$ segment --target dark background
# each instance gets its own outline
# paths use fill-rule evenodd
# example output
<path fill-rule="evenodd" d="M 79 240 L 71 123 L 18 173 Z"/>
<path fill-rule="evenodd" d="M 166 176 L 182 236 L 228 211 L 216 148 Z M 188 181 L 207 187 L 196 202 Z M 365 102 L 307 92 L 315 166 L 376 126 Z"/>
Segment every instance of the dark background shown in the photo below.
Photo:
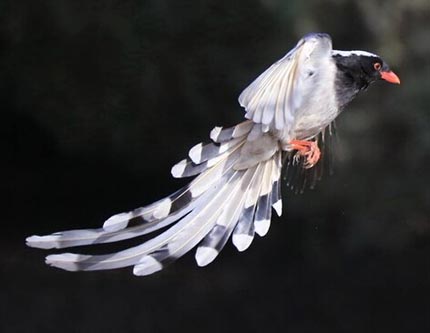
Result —
<path fill-rule="evenodd" d="M 406 1 L 300 1 L 263 0 L 233 1 L 83 1 L 62 0 L 4 1 L 0 1 L 0 86 L 1 108 L 0 143 L 0 186 L 5 196 L 2 200 L 0 326 L 2 332 L 96 331 L 113 332 L 225 332 L 234 331 L 267 332 L 423 332 L 430 329 L 430 197 L 428 164 L 430 160 L 430 4 L 428 0 Z M 297 196 L 284 189 L 284 217 L 275 219 L 265 240 L 257 237 L 247 251 L 239 254 L 230 243 L 214 263 L 203 269 L 197 267 L 191 253 L 160 273 L 144 278 L 134 277 L 130 269 L 98 272 L 71 273 L 49 268 L 42 262 L 47 252 L 25 247 L 25 236 L 75 228 L 98 227 L 110 215 L 146 204 L 172 192 L 186 182 L 170 177 L 170 167 L 185 156 L 191 146 L 206 138 L 214 125 L 234 125 L 244 115 L 236 100 L 241 90 L 269 65 L 288 51 L 305 32 L 320 31 L 331 33 L 336 49 L 362 49 L 380 53 L 402 79 L 400 87 L 379 82 L 357 99 L 337 121 L 340 142 L 334 174 L 321 181 L 316 189 Z M 120 248 L 116 244 L 101 248 L 109 252 Z"/>

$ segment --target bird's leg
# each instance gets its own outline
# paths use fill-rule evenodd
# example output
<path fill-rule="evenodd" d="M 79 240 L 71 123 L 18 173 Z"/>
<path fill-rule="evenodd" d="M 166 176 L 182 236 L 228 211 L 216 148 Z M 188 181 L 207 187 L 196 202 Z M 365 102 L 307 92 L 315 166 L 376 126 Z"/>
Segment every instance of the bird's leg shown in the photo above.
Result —
<path fill-rule="evenodd" d="M 321 154 L 317 141 L 297 140 L 291 140 L 289 144 L 292 149 L 297 150 L 298 155 L 300 156 L 304 156 L 306 160 L 305 161 L 304 167 L 308 169 L 311 168 L 319 161 Z"/>

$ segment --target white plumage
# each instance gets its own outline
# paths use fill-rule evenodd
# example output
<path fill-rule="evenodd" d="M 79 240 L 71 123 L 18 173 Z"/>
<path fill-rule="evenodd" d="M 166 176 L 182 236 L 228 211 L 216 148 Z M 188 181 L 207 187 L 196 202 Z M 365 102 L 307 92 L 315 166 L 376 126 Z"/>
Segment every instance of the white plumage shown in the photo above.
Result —
<path fill-rule="evenodd" d="M 326 114 L 319 115 L 314 112 L 321 112 L 320 101 L 312 97 L 316 89 L 323 96 L 329 96 L 324 91 L 332 88 L 318 83 L 321 76 L 331 75 L 323 71 L 331 60 L 331 39 L 325 34 L 307 35 L 284 57 L 270 67 L 242 92 L 238 100 L 246 111 L 247 120 L 231 128 L 216 127 L 210 132 L 211 143 L 195 145 L 189 152 L 189 158 L 181 161 L 172 168 L 171 172 L 174 177 L 197 176 L 189 185 L 156 203 L 127 212 L 115 215 L 108 219 L 100 229 L 65 231 L 46 236 L 33 236 L 26 239 L 29 246 L 49 249 L 112 242 L 139 236 L 171 226 L 153 238 L 137 246 L 108 255 L 86 255 L 67 253 L 47 256 L 46 261 L 49 265 L 72 271 L 81 270 L 100 270 L 134 266 L 133 272 L 137 275 L 148 275 L 160 270 L 168 263 L 180 257 L 198 245 L 195 257 L 198 265 L 205 266 L 214 260 L 232 235 L 233 243 L 239 251 L 243 251 L 250 246 L 255 234 L 265 236 L 270 226 L 272 206 L 280 217 L 282 210 L 282 200 L 280 190 L 280 183 L 283 154 L 290 152 L 289 141 L 293 138 L 307 138 L 318 135 L 334 118 Z M 316 117 L 318 129 L 313 132 L 301 124 L 300 117 Z"/>

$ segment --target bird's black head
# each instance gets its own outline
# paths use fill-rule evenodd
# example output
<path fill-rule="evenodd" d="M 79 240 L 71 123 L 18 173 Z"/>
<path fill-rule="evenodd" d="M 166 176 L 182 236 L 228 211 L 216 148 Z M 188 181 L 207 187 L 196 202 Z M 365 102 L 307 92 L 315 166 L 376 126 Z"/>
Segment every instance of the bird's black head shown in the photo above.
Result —
<path fill-rule="evenodd" d="M 388 65 L 377 55 L 363 51 L 333 51 L 333 58 L 337 66 L 336 91 L 340 106 L 342 106 L 346 104 L 354 98 L 358 92 L 366 88 L 372 83 L 378 80 L 384 80 L 391 83 L 400 84 L 400 81 L 396 74 L 390 70 Z"/>

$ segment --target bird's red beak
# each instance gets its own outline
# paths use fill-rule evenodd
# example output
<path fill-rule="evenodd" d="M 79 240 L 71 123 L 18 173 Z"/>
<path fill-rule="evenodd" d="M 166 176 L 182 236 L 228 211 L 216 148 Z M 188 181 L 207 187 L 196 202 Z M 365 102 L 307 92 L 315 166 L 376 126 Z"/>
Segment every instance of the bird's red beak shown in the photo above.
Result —
<path fill-rule="evenodd" d="M 390 83 L 396 84 L 400 84 L 400 80 L 399 78 L 394 72 L 390 71 L 382 71 L 380 72 L 382 80 L 385 80 Z"/>

